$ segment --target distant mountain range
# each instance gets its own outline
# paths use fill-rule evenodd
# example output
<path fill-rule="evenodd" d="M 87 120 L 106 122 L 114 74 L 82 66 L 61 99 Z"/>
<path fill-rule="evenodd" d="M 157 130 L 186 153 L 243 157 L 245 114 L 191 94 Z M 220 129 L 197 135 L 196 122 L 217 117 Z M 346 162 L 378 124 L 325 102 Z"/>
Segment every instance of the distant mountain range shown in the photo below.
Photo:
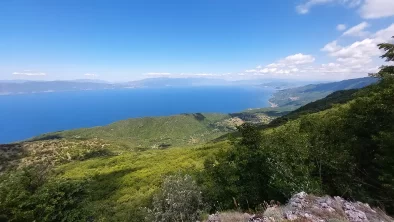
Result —
<path fill-rule="evenodd" d="M 119 83 L 113 83 L 101 80 L 83 79 L 64 81 L 40 81 L 18 80 L 0 80 L 0 95 L 37 93 L 52 92 L 90 90 L 119 89 L 130 88 L 154 88 L 177 87 L 212 86 L 253 86 L 276 89 L 281 91 L 277 92 L 271 102 L 279 106 L 290 105 L 287 103 L 297 103 L 297 106 L 322 98 L 337 90 L 360 88 L 377 81 L 375 79 L 367 77 L 367 78 L 354 79 L 328 83 L 321 83 L 309 81 L 279 80 L 275 79 L 247 80 L 230 81 L 222 79 L 196 78 L 150 78 L 141 80 Z M 307 93 L 310 98 L 300 104 L 296 102 Z"/>
<path fill-rule="evenodd" d="M 300 87 L 286 89 L 277 91 L 270 100 L 272 106 L 285 107 L 292 107 L 297 108 L 308 103 L 321 99 L 336 91 L 341 90 L 358 89 L 376 83 L 378 79 L 370 77 L 364 77 L 366 78 L 361 78 L 345 80 L 337 82 L 326 83 L 316 84 L 311 84 Z"/>
<path fill-rule="evenodd" d="M 119 86 L 114 84 L 102 83 L 89 82 L 69 81 L 40 81 L 42 82 L 34 81 L 27 81 L 25 82 L 0 82 L 0 95 L 16 94 L 37 93 L 47 92 L 70 91 L 85 90 L 89 90 L 110 89 L 119 88 Z"/>
<path fill-rule="evenodd" d="M 40 81 L 18 80 L 0 80 L 0 95 L 21 94 L 33 93 L 54 92 L 67 91 L 90 90 L 119 89 L 126 88 L 152 88 L 175 87 L 211 86 L 252 86 L 269 87 L 279 89 L 301 86 L 312 82 L 276 80 L 249 80 L 231 81 L 220 79 L 198 78 L 150 78 L 146 79 L 121 83 L 112 83 L 100 80 L 82 79 L 66 81 Z"/>

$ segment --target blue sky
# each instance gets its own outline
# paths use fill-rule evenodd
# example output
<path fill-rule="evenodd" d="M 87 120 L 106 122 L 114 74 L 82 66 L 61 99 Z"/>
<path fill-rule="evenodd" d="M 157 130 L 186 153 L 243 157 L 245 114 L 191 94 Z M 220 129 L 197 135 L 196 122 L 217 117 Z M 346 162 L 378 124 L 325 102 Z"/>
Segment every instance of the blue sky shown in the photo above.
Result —
<path fill-rule="evenodd" d="M 334 80 L 366 76 L 368 72 L 374 71 L 383 62 L 377 57 L 381 54 L 375 45 L 382 41 L 391 41 L 390 36 L 394 36 L 394 0 L 388 0 L 133 0 L 5 0 L 0 2 L 0 79 L 62 80 L 69 79 L 100 79 L 112 81 L 125 81 L 150 77 L 202 77 L 232 79 L 272 78 L 317 80 L 326 79 Z"/>

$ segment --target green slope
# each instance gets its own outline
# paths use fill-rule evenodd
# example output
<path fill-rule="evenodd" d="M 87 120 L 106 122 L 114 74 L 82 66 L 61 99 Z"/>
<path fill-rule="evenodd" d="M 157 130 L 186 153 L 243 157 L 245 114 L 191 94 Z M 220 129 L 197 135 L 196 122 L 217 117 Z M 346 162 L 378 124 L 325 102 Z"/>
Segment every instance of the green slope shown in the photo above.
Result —
<path fill-rule="evenodd" d="M 296 119 L 303 115 L 315 113 L 332 108 L 336 104 L 342 104 L 354 99 L 355 95 L 359 90 L 357 89 L 352 89 L 348 90 L 343 90 L 337 91 L 331 94 L 324 98 L 307 104 L 293 111 L 287 113 L 275 119 L 269 123 L 269 127 L 277 126 L 286 123 L 287 121 Z"/>
<path fill-rule="evenodd" d="M 138 148 L 142 149 L 153 148 L 163 148 L 202 144 L 234 130 L 235 128 L 231 122 L 225 121 L 231 118 L 228 114 L 206 114 L 196 113 L 194 114 L 184 114 L 172 116 L 139 118 L 120 121 L 106 126 L 65 131 L 45 134 L 31 140 L 44 140 L 56 138 L 77 139 L 83 140 L 97 138 L 113 142 L 131 148 Z"/>
<path fill-rule="evenodd" d="M 91 212 L 94 216 L 94 221 L 143 221 L 139 215 L 144 207 L 148 207 L 153 193 L 156 191 L 165 175 L 181 172 L 193 174 L 202 169 L 205 158 L 222 149 L 227 149 L 229 144 L 225 142 L 189 147 L 172 148 L 163 150 L 153 149 L 142 151 L 131 151 L 107 141 L 97 139 L 87 140 L 54 139 L 42 141 L 26 142 L 14 144 L 0 145 L 0 157 L 1 163 L 0 176 L 7 169 L 14 173 L 16 168 L 28 168 L 42 166 L 51 166 L 53 169 L 49 183 L 64 180 L 79 182 L 83 182 L 84 190 L 88 191 L 87 201 L 80 207 L 82 211 Z M 0 181 L 0 196 L 2 187 L 2 181 Z M 0 208 L 0 219 L 2 213 Z"/>

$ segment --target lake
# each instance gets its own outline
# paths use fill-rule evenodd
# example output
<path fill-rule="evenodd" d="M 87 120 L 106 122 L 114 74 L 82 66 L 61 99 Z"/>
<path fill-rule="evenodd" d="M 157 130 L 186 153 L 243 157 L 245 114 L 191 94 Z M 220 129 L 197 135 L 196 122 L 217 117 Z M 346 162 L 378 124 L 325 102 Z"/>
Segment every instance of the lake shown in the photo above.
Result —
<path fill-rule="evenodd" d="M 63 130 L 104 125 L 123 119 L 150 116 L 161 116 L 178 114 L 182 113 L 213 112 L 227 113 L 238 112 L 250 108 L 259 108 L 269 106 L 268 101 L 274 90 L 265 88 L 253 87 L 190 87 L 188 88 L 160 88 L 154 89 L 150 88 L 88 91 L 60 92 L 14 95 L 0 96 L 0 143 L 8 143 L 27 139 L 44 133 Z"/>

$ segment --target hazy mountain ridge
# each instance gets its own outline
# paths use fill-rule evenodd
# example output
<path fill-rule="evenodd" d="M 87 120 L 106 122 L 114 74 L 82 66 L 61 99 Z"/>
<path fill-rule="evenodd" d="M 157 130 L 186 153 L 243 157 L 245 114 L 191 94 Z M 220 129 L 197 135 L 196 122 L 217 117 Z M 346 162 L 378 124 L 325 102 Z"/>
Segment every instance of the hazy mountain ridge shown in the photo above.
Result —
<path fill-rule="evenodd" d="M 376 83 L 378 79 L 371 77 L 363 77 L 365 78 L 350 79 L 337 82 L 324 83 L 318 84 L 312 84 L 299 87 L 286 89 L 278 91 L 274 94 L 270 101 L 273 106 L 286 107 L 292 107 L 297 108 L 301 106 L 325 97 L 334 92 L 339 90 L 358 89 Z"/>
<path fill-rule="evenodd" d="M 187 87 L 210 86 L 240 86 L 247 87 L 254 86 L 269 87 L 274 89 L 295 87 L 311 83 L 306 81 L 296 81 L 296 82 L 281 80 L 265 80 L 261 79 L 257 80 L 245 80 L 231 81 L 222 79 L 202 78 L 170 78 L 165 77 L 161 78 L 150 78 L 134 81 L 113 83 L 101 80 L 91 79 L 64 80 L 50 81 L 40 81 L 18 80 L 4 80 L 0 81 L 0 95 L 21 94 L 33 93 L 52 92 L 88 90 L 120 89 L 135 88 L 154 88 L 177 87 Z"/>
<path fill-rule="evenodd" d="M 14 82 L 8 83 L 0 82 L 0 95 L 17 94 L 35 93 L 50 92 L 70 91 L 85 90 L 92 90 L 111 89 L 120 88 L 121 86 L 115 84 L 103 83 L 89 82 L 81 81 L 28 81 L 24 82 Z"/>

